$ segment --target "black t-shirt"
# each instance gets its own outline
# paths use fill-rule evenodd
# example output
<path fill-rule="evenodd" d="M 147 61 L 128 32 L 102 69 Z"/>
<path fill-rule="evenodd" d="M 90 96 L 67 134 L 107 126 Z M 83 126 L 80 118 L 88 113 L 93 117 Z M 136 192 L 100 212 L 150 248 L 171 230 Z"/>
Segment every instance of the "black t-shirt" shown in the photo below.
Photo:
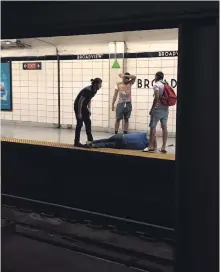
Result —
<path fill-rule="evenodd" d="M 78 109 L 79 101 L 82 96 L 84 98 L 82 106 L 82 109 L 87 109 L 88 105 L 91 100 L 95 95 L 98 92 L 94 90 L 92 90 L 92 86 L 87 86 L 89 87 L 86 87 L 80 91 L 75 100 L 74 105 L 75 110 Z"/>

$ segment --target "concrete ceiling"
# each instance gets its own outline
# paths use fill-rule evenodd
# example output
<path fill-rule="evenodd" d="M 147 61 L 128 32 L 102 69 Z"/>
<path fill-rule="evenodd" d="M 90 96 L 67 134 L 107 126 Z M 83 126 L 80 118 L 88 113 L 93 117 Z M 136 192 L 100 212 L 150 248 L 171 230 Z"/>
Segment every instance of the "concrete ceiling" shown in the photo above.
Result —
<path fill-rule="evenodd" d="M 117 41 L 134 42 L 141 41 L 139 42 L 149 41 L 153 41 L 178 40 L 178 29 L 163 29 L 161 30 L 147 30 L 139 31 L 119 32 L 103 34 L 84 35 L 74 36 L 61 36 L 57 37 L 39 38 L 40 40 L 32 38 L 28 39 L 20 39 L 25 43 L 30 45 L 33 47 L 48 47 L 47 43 L 51 43 L 57 46 L 61 46 L 68 45 L 66 46 L 81 44 L 93 44 L 97 43 L 102 44 Z"/>

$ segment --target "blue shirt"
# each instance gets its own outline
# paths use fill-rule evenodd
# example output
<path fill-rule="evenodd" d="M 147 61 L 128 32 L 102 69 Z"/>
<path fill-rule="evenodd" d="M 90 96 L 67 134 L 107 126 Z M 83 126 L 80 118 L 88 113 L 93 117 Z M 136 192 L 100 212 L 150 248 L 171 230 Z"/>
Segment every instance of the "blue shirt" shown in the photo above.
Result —
<path fill-rule="evenodd" d="M 134 133 L 126 134 L 123 136 L 124 148 L 127 149 L 137 150 L 141 150 L 145 149 L 148 145 L 147 133 L 141 132 L 136 132 Z"/>

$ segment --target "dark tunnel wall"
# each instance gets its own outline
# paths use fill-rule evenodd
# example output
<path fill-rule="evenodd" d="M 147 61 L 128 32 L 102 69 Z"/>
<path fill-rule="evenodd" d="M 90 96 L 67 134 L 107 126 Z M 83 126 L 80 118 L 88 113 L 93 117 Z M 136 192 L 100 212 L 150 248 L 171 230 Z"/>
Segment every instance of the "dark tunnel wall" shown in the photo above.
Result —
<path fill-rule="evenodd" d="M 88 210 L 136 220 L 170 227 L 174 227 L 174 189 L 175 161 L 152 159 L 138 157 L 86 151 L 14 143 L 2 142 L 2 193 L 10 194 L 24 197 Z"/>

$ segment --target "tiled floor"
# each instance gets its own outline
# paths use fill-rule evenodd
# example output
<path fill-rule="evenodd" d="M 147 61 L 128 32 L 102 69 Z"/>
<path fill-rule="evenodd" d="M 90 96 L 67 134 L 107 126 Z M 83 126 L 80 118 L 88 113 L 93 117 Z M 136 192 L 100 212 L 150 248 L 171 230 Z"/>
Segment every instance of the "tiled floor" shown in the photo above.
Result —
<path fill-rule="evenodd" d="M 63 143 L 71 144 L 73 143 L 74 135 L 74 131 L 72 130 L 64 129 L 48 128 L 28 126 L 23 125 L 7 124 L 3 124 L 2 122 L 1 127 L 1 137 L 7 137 L 21 139 L 22 139 L 45 141 Z M 113 134 L 102 132 L 97 132 L 93 131 L 93 135 L 94 139 L 108 138 Z M 168 153 L 175 154 L 175 143 L 175 138 L 169 138 L 167 144 L 168 145 L 173 144 L 174 146 L 170 147 L 167 147 L 167 149 Z M 81 134 L 81 142 L 84 143 L 86 142 L 86 134 L 84 130 L 83 130 Z M 162 141 L 162 139 L 158 137 L 158 149 L 161 145 Z"/>

